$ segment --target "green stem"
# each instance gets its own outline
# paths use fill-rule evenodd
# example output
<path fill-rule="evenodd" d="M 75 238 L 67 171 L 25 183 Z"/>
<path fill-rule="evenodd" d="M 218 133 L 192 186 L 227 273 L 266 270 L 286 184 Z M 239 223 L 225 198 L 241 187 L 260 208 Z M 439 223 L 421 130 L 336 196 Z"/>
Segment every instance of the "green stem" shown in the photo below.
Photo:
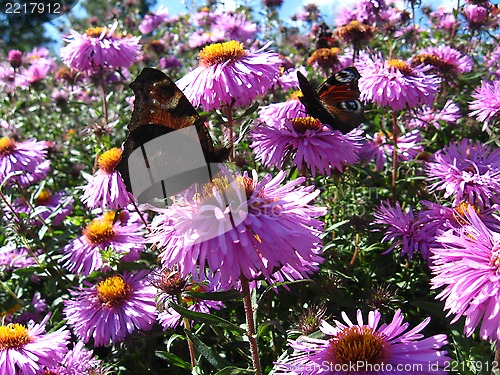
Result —
<path fill-rule="evenodd" d="M 262 373 L 259 355 L 258 346 L 256 338 L 256 331 L 253 310 L 248 280 L 242 275 L 240 279 L 242 287 L 242 291 L 244 292 L 245 296 L 243 300 L 247 324 L 247 334 L 249 341 L 253 367 L 254 367 L 256 375 L 262 375 Z"/>

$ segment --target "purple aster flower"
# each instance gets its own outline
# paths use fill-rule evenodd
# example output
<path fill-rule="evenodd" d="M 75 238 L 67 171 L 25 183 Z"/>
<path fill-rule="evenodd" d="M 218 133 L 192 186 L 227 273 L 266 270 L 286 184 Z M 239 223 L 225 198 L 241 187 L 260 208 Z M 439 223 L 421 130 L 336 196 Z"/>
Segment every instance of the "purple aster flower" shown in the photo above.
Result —
<path fill-rule="evenodd" d="M 298 70 L 305 76 L 307 76 L 307 71 L 304 67 L 300 67 L 295 69 L 296 68 L 286 70 L 282 70 L 281 74 L 277 79 L 275 83 L 273 88 L 280 87 L 284 90 L 299 90 L 299 85 L 297 75 Z"/>
<path fill-rule="evenodd" d="M 168 57 L 163 57 L 159 60 L 159 64 L 162 69 L 165 69 L 178 68 L 182 66 L 182 62 L 180 60 L 173 56 L 166 56 Z"/>
<path fill-rule="evenodd" d="M 496 203 L 500 202 L 498 194 L 500 187 L 500 148 L 492 151 L 490 147 L 479 142 L 475 143 L 463 138 L 459 143 L 452 143 L 436 153 L 433 161 L 427 164 L 427 174 L 430 178 L 431 185 L 429 187 L 431 191 L 444 191 L 444 198 L 453 197 L 455 205 L 464 200 L 481 208 L 490 206 L 491 203 Z"/>
<path fill-rule="evenodd" d="M 4 267 L 8 271 L 29 267 L 35 265 L 36 263 L 35 259 L 32 257 L 27 248 L 23 247 L 18 247 L 12 244 L 9 244 L 5 246 L 0 248 L 0 269 Z"/>
<path fill-rule="evenodd" d="M 360 60 L 356 63 L 361 76 L 359 80 L 360 98 L 366 102 L 372 102 L 380 106 L 388 106 L 395 111 L 403 109 L 408 107 L 413 108 L 423 104 L 431 105 L 439 88 L 441 81 L 437 76 L 430 74 L 425 74 L 433 67 L 420 65 L 412 68 L 409 63 L 396 59 L 392 59 L 385 61 L 380 57 L 373 57 Z"/>
<path fill-rule="evenodd" d="M 467 4 L 464 9 L 466 17 L 469 23 L 469 26 L 473 29 L 477 29 L 485 22 L 488 15 L 488 9 L 482 6 L 474 4 Z"/>
<path fill-rule="evenodd" d="M 73 210 L 72 206 L 73 198 L 67 196 L 63 191 L 53 194 L 49 190 L 45 189 L 40 191 L 37 197 L 32 204 L 28 203 L 24 198 L 16 199 L 15 204 L 16 210 L 32 215 L 34 215 L 36 209 L 36 218 L 40 218 L 46 221 L 50 216 L 52 225 L 59 225 L 67 216 L 71 214 Z M 40 220 L 37 219 L 33 221 L 33 225 L 43 225 Z M 42 211 L 41 207 L 47 208 Z"/>
<path fill-rule="evenodd" d="M 8 61 L 13 68 L 17 68 L 21 66 L 23 62 L 23 54 L 21 51 L 17 50 L 10 50 L 8 54 Z"/>
<path fill-rule="evenodd" d="M 384 170 L 387 160 L 393 156 L 394 145 L 392 133 L 387 132 L 387 136 L 384 132 L 378 132 L 373 136 L 367 135 L 368 142 L 362 147 L 360 158 L 367 164 L 372 160 L 375 159 L 375 164 L 376 170 L 380 171 Z M 422 138 L 418 129 L 416 129 L 405 134 L 397 138 L 398 156 L 398 160 L 407 161 L 415 159 L 424 149 L 421 144 Z"/>
<path fill-rule="evenodd" d="M 102 69 L 112 69 L 121 67 L 128 68 L 138 57 L 142 48 L 139 43 L 140 37 L 122 37 L 114 33 L 118 24 L 116 21 L 110 28 L 104 27 L 97 27 L 86 30 L 84 34 L 80 34 L 73 30 L 70 31 L 71 36 L 63 39 L 70 44 L 60 49 L 60 54 L 63 61 L 66 65 L 78 71 L 94 73 Z"/>
<path fill-rule="evenodd" d="M 452 124 L 456 124 L 457 120 L 461 117 L 460 108 L 452 100 L 448 100 L 445 104 L 443 108 L 439 110 L 433 107 L 423 106 L 417 109 L 415 115 L 410 118 L 408 122 L 408 128 L 422 128 L 427 130 L 431 124 L 438 130 L 442 127 L 440 121 Z"/>
<path fill-rule="evenodd" d="M 35 85 L 39 83 L 48 75 L 51 70 L 53 66 L 51 61 L 46 60 L 48 59 L 39 59 L 42 61 L 36 61 L 27 68 L 22 70 L 20 73 L 21 74 L 20 83 L 23 86 L 27 87 L 31 85 Z"/>
<path fill-rule="evenodd" d="M 464 331 L 467 336 L 471 335 L 475 329 L 479 326 L 479 334 L 483 339 L 494 341 L 499 339 L 500 325 L 500 312 L 498 308 L 500 304 L 500 273 L 498 268 L 500 264 L 499 252 L 500 234 L 487 228 L 478 216 L 474 209 L 470 208 L 466 214 L 468 219 L 461 232 L 447 231 L 437 238 L 439 245 L 432 249 L 433 253 L 431 269 L 434 275 L 431 280 L 432 288 L 444 287 L 437 297 L 445 302 L 445 310 L 449 310 L 448 315 L 455 315 L 451 323 L 458 321 L 460 317 L 465 316 L 465 324 Z"/>
<path fill-rule="evenodd" d="M 466 73 L 472 71 L 474 63 L 471 57 L 467 55 L 463 55 L 457 50 L 445 45 L 441 45 L 436 47 L 429 47 L 424 49 L 415 57 L 413 59 L 414 64 L 428 64 L 433 66 L 443 74 L 452 75 Z"/>
<path fill-rule="evenodd" d="M 81 236 L 75 239 L 63 249 L 65 256 L 60 260 L 69 271 L 86 276 L 95 271 L 103 268 L 105 264 L 105 260 L 113 255 L 118 255 L 122 261 L 134 261 L 138 259 L 144 248 L 144 226 L 137 214 L 131 217 L 128 211 L 123 210 L 116 217 L 115 212 L 111 211 L 106 212 L 100 217 L 91 221 L 83 230 Z M 106 255 L 105 259 L 102 258 Z"/>
<path fill-rule="evenodd" d="M 251 42 L 255 37 L 258 31 L 257 24 L 246 21 L 246 14 L 238 14 L 234 15 L 229 13 L 221 13 L 216 18 L 214 23 L 213 23 L 211 31 L 217 34 L 220 32 L 224 34 L 224 40 L 233 40 L 238 42 L 247 43 Z"/>
<path fill-rule="evenodd" d="M 127 335 L 137 330 L 147 330 L 151 329 L 155 321 L 156 306 L 155 301 L 155 289 L 147 283 L 146 276 L 147 270 L 134 273 L 124 272 L 123 276 L 119 275 L 108 277 L 96 285 L 69 291 L 72 298 L 64 302 L 65 307 L 63 311 L 67 321 L 78 338 L 86 343 L 93 337 L 95 346 L 103 346 L 122 341 Z"/>
<path fill-rule="evenodd" d="M 152 32 L 157 29 L 157 27 L 163 23 L 168 22 L 169 16 L 168 9 L 160 6 L 156 11 L 146 15 L 142 21 L 138 28 L 142 34 L 148 34 Z"/>
<path fill-rule="evenodd" d="M 48 314 L 38 325 L 32 321 L 26 326 L 16 323 L 11 324 L 4 326 L 0 326 L 0 374 L 12 374 L 35 375 L 41 373 L 43 366 L 49 367 L 57 365 L 63 359 L 70 336 L 70 332 L 64 327 L 50 333 L 45 333 L 45 326 L 50 316 Z"/>
<path fill-rule="evenodd" d="M 36 321 L 40 321 L 46 314 L 48 307 L 45 300 L 41 296 L 40 292 L 35 292 L 32 299 L 30 304 L 28 306 L 28 310 L 24 311 L 17 319 L 17 323 L 23 324 L 27 323 L 31 320 Z"/>
<path fill-rule="evenodd" d="M 344 165 L 352 165 L 358 161 L 358 154 L 361 149 L 361 130 L 356 129 L 347 134 L 331 129 L 312 117 L 297 117 L 288 119 L 280 126 L 264 124 L 256 127 L 252 133 L 253 143 L 249 146 L 253 148 L 258 158 L 265 166 L 274 166 L 281 168 L 288 159 L 292 158 L 292 164 L 300 170 L 307 167 L 314 177 L 317 173 L 331 175 L 335 169 L 342 172 Z M 303 112 L 300 116 L 304 116 Z"/>
<path fill-rule="evenodd" d="M 440 7 L 435 11 L 430 13 L 430 20 L 434 23 L 436 28 L 444 30 L 448 32 L 451 32 L 457 20 L 453 14 L 442 7 Z"/>
<path fill-rule="evenodd" d="M 191 48 L 196 48 L 204 46 L 210 43 L 222 42 L 224 39 L 224 32 L 221 30 L 214 30 L 216 31 L 211 33 L 201 30 L 197 30 L 196 32 L 192 33 L 188 39 L 188 46 Z"/>
<path fill-rule="evenodd" d="M 202 106 L 204 110 L 220 109 L 223 105 L 247 106 L 259 95 L 266 93 L 268 89 L 272 87 L 280 72 L 282 61 L 277 53 L 264 51 L 267 46 L 255 52 L 244 51 L 243 45 L 235 41 L 230 41 L 223 43 L 213 44 L 206 47 L 200 52 L 200 66 L 195 69 L 178 81 L 177 84 L 194 106 Z"/>
<path fill-rule="evenodd" d="M 306 178 L 299 178 L 282 186 L 279 184 L 284 180 L 286 173 L 282 171 L 274 179 L 269 175 L 259 182 L 255 172 L 252 179 L 246 176 L 236 178 L 236 183 L 246 191 L 246 197 L 240 197 L 240 201 L 227 202 L 219 188 L 214 187 L 199 199 L 185 200 L 182 204 L 174 205 L 155 217 L 151 225 L 152 233 L 148 236 L 150 242 L 157 243 L 162 252 L 160 257 L 165 267 L 171 267 L 178 263 L 180 275 L 185 277 L 191 273 L 195 279 L 205 279 L 205 267 L 208 266 L 208 276 L 219 274 L 221 286 L 225 288 L 235 286 L 243 274 L 249 281 L 261 276 L 267 279 L 281 267 L 286 266 L 299 271 L 300 279 L 305 277 L 323 260 L 319 255 L 321 244 L 318 236 L 321 232 L 323 223 L 315 218 L 324 214 L 325 209 L 307 205 L 320 191 L 312 191 L 314 187 L 300 187 Z M 246 217 L 241 218 L 241 207 L 234 211 L 230 208 L 235 205 L 246 208 Z M 239 224 L 233 225 L 237 219 Z"/>
<path fill-rule="evenodd" d="M 45 160 L 47 155 L 47 143 L 44 141 L 29 140 L 21 142 L 18 142 L 10 138 L 5 137 L 0 139 L 0 185 L 8 178 L 12 181 L 16 181 L 24 186 L 38 179 L 44 170 L 43 166 L 50 162 Z M 12 175 L 17 172 L 22 174 Z"/>
<path fill-rule="evenodd" d="M 80 200 L 90 209 L 99 208 L 105 209 L 105 208 L 114 210 L 125 207 L 132 202 L 133 197 L 127 190 L 120 173 L 114 169 L 121 159 L 123 150 L 117 148 L 113 148 L 101 154 L 98 160 L 99 170 L 92 176 L 84 176 L 89 183 L 83 188 L 84 192 Z"/>
<path fill-rule="evenodd" d="M 370 311 L 368 315 L 368 322 L 364 322 L 362 312 L 358 309 L 355 324 L 350 320 L 345 312 L 341 313 L 345 323 L 335 320 L 333 326 L 325 321 L 321 323 L 320 330 L 327 338 L 319 339 L 303 336 L 297 340 L 289 340 L 290 346 L 294 349 L 293 353 L 276 364 L 276 374 L 299 375 L 341 375 L 358 374 L 383 375 L 402 374 L 427 375 L 446 374 L 445 367 L 450 358 L 446 356 L 446 352 L 437 350 L 447 344 L 446 335 L 441 334 L 426 338 L 420 332 L 430 323 L 430 316 L 413 329 L 408 330 L 410 324 L 405 322 L 400 310 L 396 311 L 391 323 L 379 325 L 381 316 L 380 311 Z"/>
<path fill-rule="evenodd" d="M 86 375 L 101 374 L 96 371 L 101 365 L 101 361 L 97 359 L 93 358 L 93 352 L 86 349 L 85 350 L 84 343 L 80 341 L 74 345 L 73 349 L 68 351 L 62 360 L 60 364 L 54 367 L 46 368 L 42 375 Z"/>
<path fill-rule="evenodd" d="M 415 252 L 420 252 L 424 259 L 428 259 L 429 255 L 429 242 L 427 237 L 422 233 L 420 224 L 415 219 L 413 209 L 409 206 L 407 210 L 403 211 L 398 201 L 394 208 L 388 201 L 382 203 L 377 211 L 374 215 L 375 220 L 374 223 L 385 227 L 385 234 L 382 241 L 392 243 L 391 247 L 382 254 L 388 253 L 397 247 L 401 247 L 401 255 L 407 255 L 411 260 Z"/>
<path fill-rule="evenodd" d="M 477 121 L 484 122 L 482 130 L 484 131 L 488 126 L 490 121 L 497 120 L 500 110 L 500 80 L 496 80 L 491 82 L 482 81 L 481 86 L 475 89 L 473 94 L 471 95 L 475 100 L 469 103 L 470 116 L 476 117 Z"/>

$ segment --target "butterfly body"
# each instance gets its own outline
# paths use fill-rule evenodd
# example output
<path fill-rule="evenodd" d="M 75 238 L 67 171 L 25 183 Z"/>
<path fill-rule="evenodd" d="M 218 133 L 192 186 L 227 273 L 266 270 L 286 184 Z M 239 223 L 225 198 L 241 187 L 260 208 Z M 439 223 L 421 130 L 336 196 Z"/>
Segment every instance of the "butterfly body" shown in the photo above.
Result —
<path fill-rule="evenodd" d="M 346 134 L 359 125 L 364 119 L 364 111 L 363 106 L 359 99 L 360 92 L 357 83 L 360 77 L 357 69 L 353 67 L 348 67 L 334 74 L 317 89 L 313 88 L 305 76 L 298 72 L 297 73 L 300 88 L 303 94 L 299 99 L 305 107 L 307 112 L 310 116 L 314 117 L 334 130 L 339 130 Z"/>
<path fill-rule="evenodd" d="M 200 144 L 206 163 L 216 163 L 225 161 L 230 153 L 228 148 L 216 149 L 208 130 L 195 109 L 186 97 L 170 78 L 160 71 L 152 68 L 145 68 L 130 85 L 135 95 L 134 109 L 128 126 L 129 134 L 123 146 L 122 158 L 116 168 L 120 173 L 129 192 L 133 192 L 130 173 L 135 171 L 129 171 L 129 157 L 136 149 L 141 148 L 144 155 L 145 164 L 149 169 L 149 164 L 155 163 L 155 159 L 164 161 L 167 150 L 159 150 L 156 155 L 150 154 L 148 159 L 144 148 L 145 144 L 172 132 L 195 126 L 196 132 L 176 132 L 189 138 L 192 133 L 199 139 L 186 139 L 187 145 Z M 165 195 L 173 195 L 186 188 L 185 183 L 176 183 L 173 179 L 169 183 L 170 189 L 162 186 Z M 176 160 L 177 165 L 183 161 Z M 195 171 L 192 179 L 195 179 Z"/>

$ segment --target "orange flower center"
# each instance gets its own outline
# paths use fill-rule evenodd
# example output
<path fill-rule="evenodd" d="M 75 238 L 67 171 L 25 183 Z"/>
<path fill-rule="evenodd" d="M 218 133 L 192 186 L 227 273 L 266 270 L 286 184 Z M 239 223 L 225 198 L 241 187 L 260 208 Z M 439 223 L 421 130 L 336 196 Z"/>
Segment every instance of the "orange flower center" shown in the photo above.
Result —
<path fill-rule="evenodd" d="M 107 173 L 111 173 L 114 169 L 121 159 L 123 151 L 119 148 L 115 147 L 105 152 L 99 156 L 98 161 L 99 168 Z"/>
<path fill-rule="evenodd" d="M 47 203 L 52 196 L 51 192 L 49 190 L 45 189 L 41 191 L 36 199 L 36 205 L 43 205 Z"/>
<path fill-rule="evenodd" d="M 387 62 L 389 66 L 390 67 L 396 70 L 398 70 L 405 75 L 410 75 L 412 72 L 412 68 L 405 62 L 399 59 L 391 59 L 387 61 Z"/>
<path fill-rule="evenodd" d="M 289 120 L 293 123 L 292 124 L 294 129 L 297 133 L 303 134 L 308 130 L 320 130 L 323 126 L 323 124 L 318 120 L 312 117 L 306 117 L 304 118 L 293 118 Z"/>
<path fill-rule="evenodd" d="M 0 351 L 4 351 L 10 349 L 18 349 L 33 341 L 33 339 L 30 335 L 28 329 L 24 326 L 20 324 L 14 323 L 16 324 L 10 324 L 6 326 L 0 326 Z"/>
<path fill-rule="evenodd" d="M 126 283 L 121 276 L 117 275 L 108 278 L 100 282 L 96 287 L 97 291 L 97 295 L 100 302 L 108 307 L 116 307 L 120 306 L 123 302 L 129 298 L 133 290 L 131 286 Z"/>
<path fill-rule="evenodd" d="M 115 213 L 116 212 L 110 211 L 105 213 L 103 219 L 95 219 L 91 221 L 83 231 L 83 235 L 88 239 L 91 244 L 96 245 L 101 243 L 114 237 L 116 233 L 113 224 Z"/>
<path fill-rule="evenodd" d="M 230 60 L 235 60 L 240 58 L 246 55 L 247 53 L 244 49 L 243 44 L 233 40 L 232 41 L 221 43 L 217 43 L 209 45 L 202 50 L 199 55 L 199 62 L 201 66 L 207 67 L 223 63 Z"/>
<path fill-rule="evenodd" d="M 354 363 L 361 361 L 365 363 L 373 364 L 382 363 L 384 358 L 385 341 L 385 336 L 369 327 L 362 327 L 354 326 L 345 329 L 330 340 L 330 346 L 334 354 L 334 357 L 337 363 L 345 364 Z"/>
<path fill-rule="evenodd" d="M 106 28 L 100 27 L 94 27 L 87 29 L 85 32 L 86 35 L 90 37 L 96 38 L 100 37 L 105 29 Z M 107 32 L 106 33 L 107 35 Z"/>
<path fill-rule="evenodd" d="M 14 149 L 15 145 L 15 141 L 9 138 L 5 137 L 1 138 L 0 139 L 0 156 L 2 156 L 8 154 Z"/>

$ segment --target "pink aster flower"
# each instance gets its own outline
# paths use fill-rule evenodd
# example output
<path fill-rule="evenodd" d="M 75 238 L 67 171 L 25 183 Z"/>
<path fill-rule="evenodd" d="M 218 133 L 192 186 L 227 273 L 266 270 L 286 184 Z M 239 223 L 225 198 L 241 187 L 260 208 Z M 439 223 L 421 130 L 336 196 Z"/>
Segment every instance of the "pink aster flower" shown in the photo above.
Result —
<path fill-rule="evenodd" d="M 490 121 L 497 120 L 498 116 L 500 113 L 500 80 L 496 80 L 491 82 L 482 81 L 481 86 L 475 89 L 473 94 L 471 95 L 475 100 L 469 103 L 470 116 L 475 117 L 479 122 L 484 122 L 482 130 L 484 131 L 488 126 Z"/>
<path fill-rule="evenodd" d="M 17 50 L 10 50 L 8 54 L 8 61 L 13 68 L 17 68 L 21 66 L 23 62 L 23 54 L 21 51 Z"/>
<path fill-rule="evenodd" d="M 163 23 L 167 22 L 169 20 L 169 16 L 168 9 L 160 6 L 156 11 L 146 15 L 142 21 L 138 28 L 142 34 L 148 34 L 152 32 L 157 29 L 157 27 Z"/>
<path fill-rule="evenodd" d="M 498 268 L 500 264 L 499 252 L 500 233 L 491 231 L 480 219 L 474 209 L 470 208 L 466 213 L 468 220 L 462 231 L 457 233 L 452 231 L 446 232 L 437 238 L 439 245 L 432 249 L 434 254 L 431 269 L 434 275 L 431 280 L 432 288 L 444 287 L 437 297 L 445 302 L 445 310 L 449 310 L 448 315 L 455 315 L 451 323 L 458 321 L 460 317 L 465 316 L 465 324 L 464 331 L 467 336 L 471 335 L 475 329 L 479 326 L 479 334 L 483 339 L 494 341 L 499 339 L 500 325 L 499 297 L 500 293 L 500 273 Z"/>
<path fill-rule="evenodd" d="M 439 7 L 436 11 L 430 13 L 430 20 L 434 23 L 436 28 L 444 30 L 448 32 L 452 31 L 454 26 L 457 21 L 454 15 L 443 7 Z"/>
<path fill-rule="evenodd" d="M 434 155 L 434 161 L 427 164 L 427 174 L 430 178 L 431 185 L 429 187 L 431 191 L 444 191 L 444 198 L 453 197 L 455 205 L 463 200 L 483 208 L 499 202 L 500 180 L 500 149 L 491 150 L 489 146 L 484 145 L 480 142 L 475 143 L 463 138 L 459 143 L 452 143 Z"/>
<path fill-rule="evenodd" d="M 122 154 L 122 150 L 118 148 L 113 148 L 100 155 L 98 161 L 99 170 L 92 176 L 84 176 L 89 183 L 83 187 L 84 192 L 80 200 L 90 209 L 99 208 L 105 209 L 105 208 L 114 210 L 125 207 L 132 202 L 133 197 L 128 192 L 125 184 L 120 174 L 115 168 L 121 159 Z"/>
<path fill-rule="evenodd" d="M 375 164 L 376 170 L 380 171 L 384 170 L 386 164 L 389 158 L 392 158 L 394 149 L 393 138 L 391 133 L 386 134 L 381 131 L 372 136 L 367 135 L 368 142 L 362 147 L 360 158 L 367 164 L 372 160 L 375 159 Z M 415 159 L 424 149 L 422 145 L 422 137 L 419 130 L 417 129 L 405 134 L 397 138 L 398 156 L 398 160 L 403 161 L 407 161 Z"/>
<path fill-rule="evenodd" d="M 95 346 L 103 346 L 123 341 L 126 336 L 137 330 L 147 330 L 151 329 L 155 321 L 156 306 L 155 301 L 155 289 L 147 283 L 146 276 L 147 270 L 134 273 L 125 272 L 123 276 L 119 275 L 109 277 L 103 280 L 96 285 L 69 291 L 72 298 L 64 302 L 65 306 L 63 312 L 68 323 L 77 337 L 86 344 L 93 337 Z"/>
<path fill-rule="evenodd" d="M 430 74 L 425 74 L 433 67 L 420 65 L 416 67 L 411 67 L 409 63 L 397 59 L 393 59 L 385 61 L 380 57 L 373 57 L 360 60 L 356 65 L 360 73 L 361 77 L 359 80 L 360 98 L 366 102 L 372 102 L 380 106 L 387 106 L 394 110 L 400 110 L 408 107 L 413 108 L 423 104 L 431 105 L 434 101 L 435 95 L 439 90 L 441 80 L 437 76 Z"/>
<path fill-rule="evenodd" d="M 18 269 L 25 268 L 35 265 L 36 263 L 35 259 L 32 257 L 27 248 L 23 247 L 18 247 L 13 244 L 8 244 L 5 246 L 0 248 L 0 269 L 4 269 L 10 271 Z"/>
<path fill-rule="evenodd" d="M 413 209 L 409 206 L 407 210 L 403 211 L 398 201 L 394 208 L 388 201 L 382 203 L 377 211 L 374 215 L 375 220 L 374 223 L 381 225 L 385 228 L 385 234 L 382 241 L 392 243 L 391 247 L 382 254 L 388 253 L 397 247 L 401 247 L 401 255 L 407 255 L 410 260 L 416 252 L 420 252 L 423 258 L 426 259 L 429 257 L 429 243 L 428 239 L 421 231 L 421 226 L 415 219 Z"/>
<path fill-rule="evenodd" d="M 60 260 L 68 270 L 74 273 L 87 276 L 94 271 L 101 269 L 105 266 L 105 258 L 112 255 L 119 256 L 122 261 L 134 261 L 138 259 L 144 248 L 144 227 L 137 214 L 131 217 L 128 211 L 122 210 L 115 221 L 115 212 L 109 211 L 105 213 L 100 217 L 91 221 L 83 230 L 81 236 L 75 239 L 64 248 L 64 257 Z"/>
<path fill-rule="evenodd" d="M 324 320 L 319 328 L 326 338 L 320 339 L 303 336 L 297 340 L 289 340 L 290 346 L 294 349 L 293 353 L 276 364 L 276 374 L 299 375 L 342 375 L 355 374 L 386 375 L 396 374 L 429 375 L 446 374 L 445 367 L 450 358 L 446 356 L 446 352 L 438 350 L 447 343 L 445 334 L 436 335 L 426 338 L 420 332 L 430 323 L 430 316 L 413 329 L 408 330 L 410 324 L 405 322 L 400 310 L 396 311 L 391 323 L 379 325 L 381 317 L 380 311 L 370 311 L 368 315 L 368 322 L 364 322 L 362 312 L 358 309 L 355 324 L 350 320 L 345 312 L 341 312 L 344 323 L 336 320 L 332 326 Z"/>
<path fill-rule="evenodd" d="M 264 51 L 266 47 L 254 52 L 244 50 L 243 45 L 235 41 L 209 45 L 200 52 L 200 65 L 177 82 L 178 87 L 183 91 L 194 106 L 202 106 L 204 110 L 220 109 L 223 105 L 245 106 L 249 104 L 259 95 L 266 93 L 273 85 L 280 72 L 282 61 L 277 53 Z"/>
<path fill-rule="evenodd" d="M 140 37 L 122 37 L 115 33 L 118 24 L 116 21 L 110 28 L 104 27 L 97 27 L 88 29 L 84 34 L 80 34 L 73 30 L 70 31 L 70 36 L 63 39 L 69 44 L 62 48 L 60 52 L 63 62 L 68 66 L 78 71 L 94 73 L 102 69 L 112 69 L 121 67 L 128 68 L 138 57 L 142 48 L 139 43 Z"/>
<path fill-rule="evenodd" d="M 101 373 L 96 371 L 101 365 L 101 361 L 93 357 L 93 352 L 86 349 L 81 341 L 74 345 L 73 349 L 69 350 L 64 357 L 59 365 L 45 369 L 42 375 L 46 374 L 51 375 L 53 374 L 58 375 L 84 375 L 99 374 Z"/>
<path fill-rule="evenodd" d="M 34 211 L 36 210 L 36 214 L 35 218 L 40 218 L 46 221 L 50 216 L 50 222 L 54 225 L 59 225 L 66 217 L 72 213 L 72 205 L 73 199 L 67 196 L 63 191 L 53 194 L 49 190 L 45 189 L 40 191 L 33 204 L 29 204 L 25 199 L 21 198 L 16 200 L 15 203 L 16 210 L 32 215 L 34 215 Z M 33 224 L 38 225 L 42 224 L 41 220 L 35 219 Z M 42 209 L 43 206 L 46 209 Z"/>
<path fill-rule="evenodd" d="M 440 45 L 436 47 L 429 47 L 424 49 L 413 59 L 416 63 L 421 62 L 432 65 L 443 74 L 460 74 L 472 71 L 474 63 L 471 57 L 467 55 L 462 55 L 461 52 L 446 45 Z"/>
<path fill-rule="evenodd" d="M 446 122 L 450 124 L 456 124 L 457 120 L 461 117 L 460 108 L 452 100 L 448 100 L 440 111 L 434 107 L 423 106 L 417 109 L 415 115 L 410 118 L 408 122 L 408 128 L 421 128 L 427 130 L 430 125 L 434 126 L 438 131 L 441 127 L 441 122 Z"/>
<path fill-rule="evenodd" d="M 228 13 L 221 13 L 216 18 L 214 23 L 213 23 L 211 31 L 217 34 L 222 31 L 225 40 L 232 40 L 244 43 L 249 43 L 254 39 L 258 31 L 257 24 L 246 21 L 246 15 L 241 13 L 235 15 Z"/>
<path fill-rule="evenodd" d="M 50 316 L 49 314 L 37 325 L 32 321 L 26 326 L 16 323 L 11 324 L 4 326 L 0 326 L 0 374 L 14 374 L 33 375 L 40 374 L 44 366 L 48 367 L 55 366 L 62 360 L 67 350 L 66 347 L 70 337 L 70 332 L 64 327 L 50 333 L 45 333 L 45 326 Z"/>
<path fill-rule="evenodd" d="M 335 169 L 342 172 L 345 165 L 352 165 L 358 161 L 358 154 L 361 148 L 361 130 L 356 129 L 347 134 L 331 129 L 312 117 L 303 117 L 303 112 L 299 117 L 286 119 L 282 125 L 264 124 L 256 127 L 252 133 L 253 143 L 249 146 L 253 147 L 258 159 L 266 166 L 274 166 L 282 168 L 287 159 L 292 159 L 292 164 L 300 170 L 307 167 L 314 177 L 317 173 L 331 175 Z"/>
<path fill-rule="evenodd" d="M 301 278 L 305 277 L 323 260 L 319 255 L 321 244 L 319 237 L 323 223 L 315 218 L 324 214 L 324 209 L 307 205 L 320 193 L 312 188 L 300 186 L 305 179 L 299 178 L 282 186 L 279 184 L 284 180 L 286 173 L 282 171 L 273 179 L 269 174 L 259 182 L 256 173 L 250 178 L 246 176 L 236 178 L 236 183 L 244 188 L 247 197 L 239 197 L 241 201 L 227 202 L 220 189 L 215 187 L 201 198 L 186 200 L 181 204 L 174 205 L 155 217 L 151 226 L 152 232 L 148 237 L 150 242 L 156 243 L 161 250 L 160 258 L 165 266 L 170 268 L 178 263 L 180 275 L 184 277 L 190 274 L 199 281 L 205 279 L 206 266 L 210 277 L 219 273 L 221 287 L 229 287 L 236 286 L 242 274 L 249 281 L 261 276 L 269 280 L 278 269 L 285 266 L 298 270 Z M 246 215 L 240 220 L 242 209 L 234 210 L 230 208 L 236 205 L 245 208 Z"/>
<path fill-rule="evenodd" d="M 485 21 L 488 15 L 488 9 L 482 6 L 474 4 L 467 4 L 464 9 L 466 17 L 468 21 L 471 28 L 479 28 Z"/>
<path fill-rule="evenodd" d="M 0 139 L 0 184 L 4 182 L 7 178 L 12 181 L 16 181 L 22 185 L 25 186 L 44 177 L 48 171 L 47 167 L 50 163 L 50 161 L 45 160 L 47 155 L 47 143 L 43 141 L 30 140 L 18 142 L 10 138 L 5 137 Z M 17 176 L 13 174 L 17 172 Z"/>

